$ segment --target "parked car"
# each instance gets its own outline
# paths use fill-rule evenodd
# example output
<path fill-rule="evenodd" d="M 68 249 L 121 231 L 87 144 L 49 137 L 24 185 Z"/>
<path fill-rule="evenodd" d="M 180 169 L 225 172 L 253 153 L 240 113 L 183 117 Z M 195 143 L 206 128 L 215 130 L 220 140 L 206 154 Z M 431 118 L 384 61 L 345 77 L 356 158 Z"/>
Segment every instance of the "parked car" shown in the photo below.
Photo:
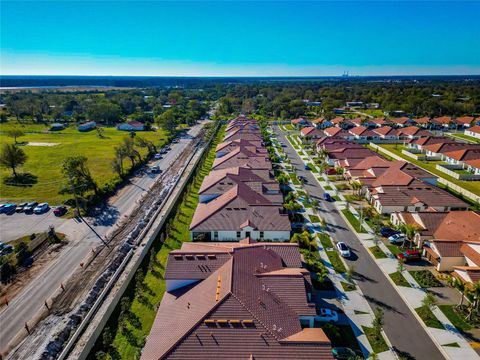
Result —
<path fill-rule="evenodd" d="M 335 360 L 336 359 L 340 360 L 355 359 L 358 355 L 351 349 L 347 347 L 335 347 L 333 348 L 332 349 L 332 354 Z"/>
<path fill-rule="evenodd" d="M 171 142 L 174 143 L 178 143 L 179 141 L 179 139 L 175 139 Z"/>
<path fill-rule="evenodd" d="M 161 171 L 159 167 L 160 166 L 153 166 L 150 168 L 150 172 L 155 174 L 156 173 L 160 173 Z"/>
<path fill-rule="evenodd" d="M 401 233 L 400 232 L 400 231 L 387 227 L 382 227 L 380 230 L 380 234 L 385 237 L 389 237 L 393 235 Z"/>
<path fill-rule="evenodd" d="M 351 253 L 349 247 L 343 242 L 338 242 L 336 245 L 337 249 L 342 257 L 347 258 L 351 256 Z"/>
<path fill-rule="evenodd" d="M 319 321 L 328 322 L 337 322 L 338 320 L 338 315 L 336 311 L 326 308 L 321 308 L 318 310 L 318 314 L 319 315 L 315 316 L 315 320 Z"/>
<path fill-rule="evenodd" d="M 158 153 L 154 155 L 154 160 L 158 160 L 162 159 L 162 157 L 161 153 Z"/>
<path fill-rule="evenodd" d="M 404 260 L 405 262 L 412 261 L 416 261 L 421 260 L 421 253 L 419 250 L 411 249 L 397 255 L 397 258 L 400 260 Z"/>
<path fill-rule="evenodd" d="M 33 210 L 33 212 L 36 214 L 41 214 L 49 210 L 49 206 L 48 203 L 39 203 Z"/>
<path fill-rule="evenodd" d="M 309 166 L 310 165 L 304 165 L 304 169 L 307 170 L 311 170 Z"/>
<path fill-rule="evenodd" d="M 67 211 L 68 210 L 66 206 L 58 206 L 54 208 L 53 212 L 55 216 L 60 216 L 64 215 Z"/>
<path fill-rule="evenodd" d="M 2 206 L 0 210 L 0 213 L 4 213 L 5 214 L 10 215 L 14 213 L 15 213 L 16 208 L 16 204 L 10 203 Z"/>
<path fill-rule="evenodd" d="M 27 214 L 29 214 L 33 213 L 34 208 L 38 205 L 38 202 L 30 202 L 25 206 L 23 211 Z"/>
<path fill-rule="evenodd" d="M 397 233 L 399 234 L 395 234 L 389 237 L 388 236 L 388 241 L 393 244 L 397 243 L 401 243 L 405 241 L 406 239 L 406 238 L 405 234 L 401 233 Z"/>
<path fill-rule="evenodd" d="M 323 198 L 325 201 L 332 202 L 333 200 L 333 199 L 330 195 L 329 193 L 325 193 L 323 194 Z"/>
<path fill-rule="evenodd" d="M 22 203 L 21 203 L 18 205 L 17 206 L 15 211 L 18 213 L 20 213 L 24 211 L 24 207 L 27 206 L 28 203 L 26 202 Z"/>
<path fill-rule="evenodd" d="M 12 245 L 6 244 L 5 246 L 5 243 L 3 247 L 0 251 L 0 256 L 2 256 L 10 254 L 13 252 L 14 248 Z"/>
<path fill-rule="evenodd" d="M 337 173 L 336 169 L 334 168 L 327 168 L 325 172 L 328 175 L 336 175 Z"/>

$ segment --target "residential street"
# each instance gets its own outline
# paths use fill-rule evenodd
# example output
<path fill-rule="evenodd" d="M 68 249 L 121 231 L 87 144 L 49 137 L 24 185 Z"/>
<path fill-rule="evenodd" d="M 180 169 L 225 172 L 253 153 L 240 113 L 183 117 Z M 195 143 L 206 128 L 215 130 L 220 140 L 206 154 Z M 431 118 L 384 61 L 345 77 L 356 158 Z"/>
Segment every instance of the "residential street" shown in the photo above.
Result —
<path fill-rule="evenodd" d="M 100 211 L 96 217 L 80 221 L 73 219 L 66 220 L 60 225 L 56 226 L 57 231 L 64 233 L 68 236 L 69 242 L 62 250 L 55 260 L 45 268 L 24 288 L 22 292 L 10 300 L 9 305 L 0 310 L 0 349 L 4 348 L 8 343 L 24 326 L 25 322 L 29 321 L 44 305 L 45 300 L 51 296 L 60 286 L 78 267 L 80 263 L 93 248 L 101 243 L 100 237 L 104 237 L 122 217 L 127 215 L 134 207 L 135 203 L 146 190 L 154 183 L 155 177 L 150 174 L 140 174 L 139 176 L 132 178 L 131 184 L 123 188 L 118 194 L 111 198 L 104 209 Z M 168 168 L 183 151 L 191 144 L 193 137 L 197 136 L 204 123 L 193 126 L 188 134 L 177 143 L 171 145 L 171 149 L 164 159 L 152 163 L 149 165 L 159 165 L 162 170 Z M 17 214 L 7 218 L 1 217 L 2 234 L 6 220 L 14 223 L 15 217 L 35 218 L 36 215 Z M 33 231 L 46 231 L 51 222 L 46 221 L 37 223 L 38 227 L 36 230 L 29 229 L 27 235 Z M 22 231 L 16 237 L 25 235 L 25 229 L 17 225 L 17 231 Z M 13 225 L 10 225 L 9 235 L 13 229 Z"/>
<path fill-rule="evenodd" d="M 303 176 L 308 180 L 303 187 L 311 196 L 321 202 L 321 215 L 328 224 L 330 236 L 335 240 L 345 242 L 353 251 L 353 256 L 345 262 L 355 267 L 355 274 L 354 276 L 366 299 L 372 308 L 381 307 L 385 312 L 385 320 L 384 330 L 389 340 L 399 353 L 407 358 L 424 359 L 444 359 L 444 357 L 383 273 L 364 248 L 357 237 L 350 229 L 336 209 L 334 204 L 323 201 L 323 191 L 311 172 L 304 169 L 304 165 L 301 159 L 285 137 L 285 133 L 275 125 L 274 129 L 278 136 L 280 141 L 287 145 L 284 150 L 299 175 Z"/>

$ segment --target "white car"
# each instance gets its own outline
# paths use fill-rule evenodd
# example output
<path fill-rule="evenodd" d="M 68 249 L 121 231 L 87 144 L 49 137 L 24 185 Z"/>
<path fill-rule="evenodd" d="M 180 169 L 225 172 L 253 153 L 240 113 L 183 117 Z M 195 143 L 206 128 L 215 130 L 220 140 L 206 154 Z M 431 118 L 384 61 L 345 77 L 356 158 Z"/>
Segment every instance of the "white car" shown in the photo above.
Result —
<path fill-rule="evenodd" d="M 39 203 L 33 210 L 33 212 L 36 214 L 40 214 L 45 212 L 48 211 L 49 207 L 48 203 Z"/>
<path fill-rule="evenodd" d="M 349 247 L 343 242 L 338 242 L 336 245 L 337 249 L 342 257 L 347 258 L 351 256 L 351 253 Z"/>
<path fill-rule="evenodd" d="M 389 237 L 388 236 L 388 241 L 393 244 L 398 243 L 404 242 L 406 239 L 406 235 L 402 233 L 398 233 L 400 234 L 395 234 Z"/>
<path fill-rule="evenodd" d="M 324 308 L 320 308 L 318 312 L 318 315 L 314 317 L 316 321 L 329 322 L 337 322 L 338 320 L 338 315 L 336 311 L 330 309 Z"/>

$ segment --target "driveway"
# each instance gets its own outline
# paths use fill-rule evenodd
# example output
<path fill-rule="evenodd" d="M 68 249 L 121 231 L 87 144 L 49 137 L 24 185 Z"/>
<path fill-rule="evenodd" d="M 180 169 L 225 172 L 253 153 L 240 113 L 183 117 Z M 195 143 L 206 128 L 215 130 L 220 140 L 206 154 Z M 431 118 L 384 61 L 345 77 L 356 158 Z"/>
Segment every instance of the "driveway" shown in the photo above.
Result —
<path fill-rule="evenodd" d="M 284 150 L 296 170 L 297 174 L 305 177 L 308 181 L 304 186 L 305 190 L 314 198 L 320 201 L 321 205 L 320 213 L 327 223 L 331 237 L 336 241 L 344 241 L 353 251 L 352 259 L 346 259 L 347 264 L 356 268 L 354 277 L 372 309 L 379 307 L 383 309 L 385 313 L 384 322 L 385 320 L 384 330 L 393 347 L 403 356 L 408 358 L 436 360 L 444 357 L 394 288 L 360 242 L 356 235 L 352 232 L 332 203 L 323 201 L 323 190 L 310 171 L 305 170 L 301 159 L 285 137 L 283 132 L 276 125 L 274 130 L 279 135 L 279 139 L 288 146 Z"/>

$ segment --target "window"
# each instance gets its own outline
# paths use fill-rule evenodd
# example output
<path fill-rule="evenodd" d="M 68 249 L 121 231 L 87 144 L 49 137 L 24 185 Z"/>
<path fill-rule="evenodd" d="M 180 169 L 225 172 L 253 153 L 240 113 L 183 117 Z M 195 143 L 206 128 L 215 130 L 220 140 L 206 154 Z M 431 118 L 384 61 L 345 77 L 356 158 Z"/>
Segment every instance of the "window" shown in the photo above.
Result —
<path fill-rule="evenodd" d="M 260 231 L 260 238 L 263 239 L 264 237 L 264 232 L 262 231 Z"/>
<path fill-rule="evenodd" d="M 241 232 L 239 231 L 238 230 L 236 234 L 237 238 L 240 238 L 241 236 Z"/>
<path fill-rule="evenodd" d="M 218 231 L 214 231 L 214 238 L 217 239 L 218 239 Z"/>

